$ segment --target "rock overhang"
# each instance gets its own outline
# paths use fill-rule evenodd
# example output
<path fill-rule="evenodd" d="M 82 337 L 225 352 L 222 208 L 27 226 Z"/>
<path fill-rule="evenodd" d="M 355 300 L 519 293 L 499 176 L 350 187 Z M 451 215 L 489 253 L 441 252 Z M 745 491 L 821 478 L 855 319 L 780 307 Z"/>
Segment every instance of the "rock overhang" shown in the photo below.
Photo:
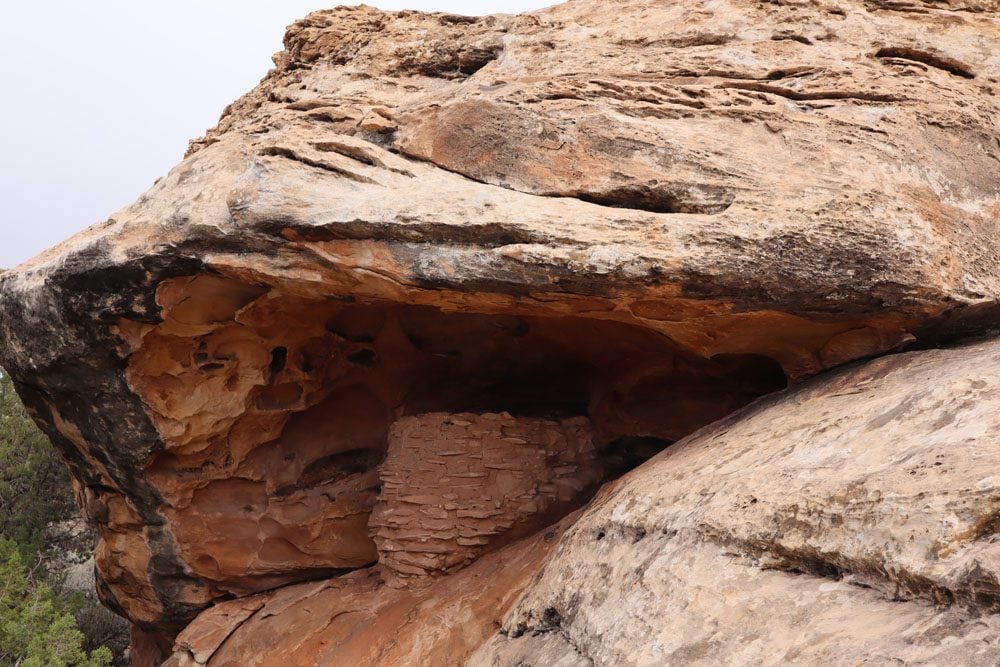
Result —
<path fill-rule="evenodd" d="M 961 21 L 929 18 L 948 47 L 921 46 L 923 23 L 907 19 L 887 45 L 881 5 L 846 14 L 804 6 L 800 34 L 762 31 L 783 11 L 729 3 L 725 27 L 709 14 L 682 32 L 600 21 L 590 3 L 572 2 L 541 14 L 461 22 L 449 17 L 343 9 L 315 14 L 290 30 L 277 69 L 135 205 L 0 279 L 0 357 L 39 420 L 67 455 L 92 519 L 104 526 L 105 598 L 147 627 L 182 624 L 210 600 L 369 564 L 377 555 L 366 526 L 391 421 L 433 411 L 517 412 L 509 389 L 480 404 L 429 400 L 417 408 L 377 395 L 368 379 L 340 386 L 346 402 L 330 412 L 358 422 L 380 444 L 317 452 L 312 461 L 257 463 L 257 478 L 226 478 L 259 446 L 279 441 L 288 421 L 325 403 L 337 381 L 285 378 L 315 338 L 314 361 L 339 355 L 363 377 L 374 378 L 382 362 L 429 382 L 410 389 L 424 399 L 446 377 L 405 361 L 419 355 L 400 320 L 419 321 L 436 344 L 461 331 L 464 349 L 480 351 L 464 372 L 504 383 L 488 359 L 512 369 L 525 326 L 535 371 L 511 376 L 546 393 L 578 393 L 563 405 L 539 406 L 561 418 L 586 416 L 599 432 L 617 421 L 643 427 L 616 435 L 673 441 L 760 394 L 841 364 L 946 334 L 949 320 L 996 305 L 997 274 L 992 255 L 998 220 L 996 114 L 989 114 L 998 65 L 979 33 L 992 19 L 972 13 Z M 285 506 L 276 517 L 258 509 L 304 475 L 337 485 L 338 517 L 314 508 L 315 524 L 290 541 L 287 526 L 310 523 Z M 609 369 L 545 384 L 559 356 L 555 375 L 608 357 L 626 360 L 634 390 L 602 405 L 589 384 L 608 385 Z M 223 507 L 223 497 L 246 526 L 244 542 L 191 550 L 235 517 L 221 510 L 210 520 L 177 518 L 194 505 Z M 375 346 L 331 322 L 347 311 L 364 322 L 387 320 L 412 350 L 391 341 Z M 664 403 L 704 381 L 715 412 L 674 401 L 687 422 L 664 427 Z M 592 35 L 574 51 L 595 72 L 576 73 L 565 50 L 580 30 Z M 646 407 L 657 419 L 619 414 L 624 403 L 641 408 L 640 394 L 660 397 Z M 177 407 L 194 399 L 216 410 L 197 433 L 197 413 Z M 273 568 L 305 543 L 314 551 L 293 567 Z M 324 533 L 357 536 L 351 545 L 317 539 Z M 503 351 L 487 346 L 498 330 L 512 340 Z M 353 470 L 354 480 L 322 478 L 332 468 Z M 647 11 L 649 3 L 631 2 L 622 13 Z M 983 331 L 997 325 L 989 314 L 975 324 Z M 261 471 L 294 469 L 294 480 Z M 641 372 L 670 367 L 649 381 Z M 678 21 L 673 8 L 656 20 Z"/>

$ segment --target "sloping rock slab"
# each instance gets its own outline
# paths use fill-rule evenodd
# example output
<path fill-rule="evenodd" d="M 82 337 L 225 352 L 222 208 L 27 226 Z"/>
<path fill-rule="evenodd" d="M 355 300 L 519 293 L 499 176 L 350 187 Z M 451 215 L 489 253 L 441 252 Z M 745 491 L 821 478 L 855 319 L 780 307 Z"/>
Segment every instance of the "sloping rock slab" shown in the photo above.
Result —
<path fill-rule="evenodd" d="M 890 356 L 809 382 L 806 386 L 768 397 L 684 440 L 605 489 L 561 541 L 538 578 L 505 621 L 505 635 L 481 650 L 472 664 L 505 664 L 504 657 L 539 633 L 558 633 L 566 657 L 581 655 L 595 664 L 832 664 L 882 663 L 987 665 L 1000 659 L 1000 475 L 1000 342 Z"/>
<path fill-rule="evenodd" d="M 195 667 L 311 665 L 461 665 L 474 650 L 496 634 L 500 619 L 537 571 L 544 558 L 576 515 L 571 515 L 562 522 L 534 536 L 484 556 L 465 570 L 436 580 L 434 584 L 402 588 L 385 586 L 377 569 L 364 570 L 326 581 L 300 584 L 239 600 L 220 603 L 203 613 L 178 636 L 174 654 L 163 667 Z"/>

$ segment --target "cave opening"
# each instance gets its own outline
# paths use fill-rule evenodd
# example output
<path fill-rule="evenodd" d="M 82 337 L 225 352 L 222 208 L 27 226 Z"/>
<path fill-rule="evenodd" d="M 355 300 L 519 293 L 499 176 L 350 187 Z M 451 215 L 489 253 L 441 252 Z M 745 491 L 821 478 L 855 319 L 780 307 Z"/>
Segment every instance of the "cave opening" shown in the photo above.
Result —
<path fill-rule="evenodd" d="M 611 320 L 455 313 L 424 306 L 351 306 L 340 309 L 324 326 L 333 337 L 353 345 L 344 358 L 348 369 L 335 384 L 366 384 L 385 401 L 383 407 L 397 416 L 434 412 L 507 412 L 516 416 L 587 416 L 597 425 L 603 445 L 619 437 L 648 437 L 674 441 L 759 396 L 787 386 L 785 375 L 777 362 L 759 355 L 721 354 L 706 360 L 682 352 L 660 333 Z M 304 369 L 312 367 L 307 349 L 294 362 Z"/>
<path fill-rule="evenodd" d="M 239 307 L 230 320 L 216 318 L 199 329 L 190 298 L 185 300 L 184 337 L 168 329 L 157 342 L 147 334 L 146 343 L 166 348 L 131 360 L 135 386 L 150 395 L 158 377 L 165 379 L 184 419 L 184 432 L 149 464 L 166 501 L 165 514 L 194 574 L 217 583 L 228 593 L 240 594 L 330 571 L 363 567 L 379 561 L 399 577 L 451 572 L 510 540 L 545 527 L 586 502 L 602 484 L 627 472 L 683 437 L 787 383 L 781 367 L 770 358 L 748 354 L 723 354 L 707 359 L 690 354 L 656 331 L 613 320 L 527 315 L 448 312 L 429 306 L 285 298 L 262 299 Z M 199 398 L 199 385 L 229 393 L 200 413 L 182 397 Z M 240 502 L 227 501 L 234 480 L 238 480 Z"/>

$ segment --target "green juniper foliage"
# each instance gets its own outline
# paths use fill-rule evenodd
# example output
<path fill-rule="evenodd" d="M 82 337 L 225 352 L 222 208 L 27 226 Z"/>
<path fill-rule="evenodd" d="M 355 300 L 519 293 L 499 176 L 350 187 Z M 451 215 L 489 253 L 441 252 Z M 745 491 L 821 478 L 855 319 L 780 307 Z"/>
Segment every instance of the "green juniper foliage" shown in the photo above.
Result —
<path fill-rule="evenodd" d="M 22 551 L 22 556 L 29 558 L 41 548 L 42 532 L 49 523 L 72 514 L 72 501 L 68 476 L 64 467 L 57 459 L 47 438 L 40 432 L 27 414 L 13 388 L 10 378 L 0 370 L 0 510 L 0 536 L 16 541 Z"/>
<path fill-rule="evenodd" d="M 87 654 L 84 649 L 85 636 L 77 629 L 75 616 L 69 604 L 55 595 L 46 584 L 37 580 L 37 575 L 22 562 L 19 546 L 10 540 L 0 539 L 0 665 L 17 665 L 21 667 L 106 667 L 112 664 L 113 656 L 109 649 L 102 647 Z"/>
<path fill-rule="evenodd" d="M 0 368 L 0 667 L 105 667 L 112 664 L 113 656 L 109 648 L 99 647 L 88 653 L 84 648 L 89 642 L 77 626 L 77 618 L 88 604 L 78 596 L 66 597 L 58 595 L 46 582 L 43 533 L 48 523 L 73 516 L 73 509 L 67 473 L 55 455 L 52 446 L 31 420 L 13 389 L 11 379 Z"/>

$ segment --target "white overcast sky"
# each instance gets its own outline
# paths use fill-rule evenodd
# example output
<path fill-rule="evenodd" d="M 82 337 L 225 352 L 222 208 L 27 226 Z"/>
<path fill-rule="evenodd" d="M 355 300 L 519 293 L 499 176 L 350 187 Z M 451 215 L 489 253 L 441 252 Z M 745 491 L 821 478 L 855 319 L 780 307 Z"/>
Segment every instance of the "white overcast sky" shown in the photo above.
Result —
<path fill-rule="evenodd" d="M 0 57 L 4 75 L 0 87 L 0 129 L 4 136 L 0 181 L 0 267 L 10 268 L 129 204 L 181 158 L 189 140 L 215 124 L 224 106 L 253 87 L 271 66 L 270 56 L 280 49 L 285 26 L 313 10 L 353 3 L 342 0 L 88 0 L 0 0 Z M 385 9 L 415 9 L 470 14 L 526 11 L 550 5 L 558 0 L 370 0 L 366 3 Z"/>

